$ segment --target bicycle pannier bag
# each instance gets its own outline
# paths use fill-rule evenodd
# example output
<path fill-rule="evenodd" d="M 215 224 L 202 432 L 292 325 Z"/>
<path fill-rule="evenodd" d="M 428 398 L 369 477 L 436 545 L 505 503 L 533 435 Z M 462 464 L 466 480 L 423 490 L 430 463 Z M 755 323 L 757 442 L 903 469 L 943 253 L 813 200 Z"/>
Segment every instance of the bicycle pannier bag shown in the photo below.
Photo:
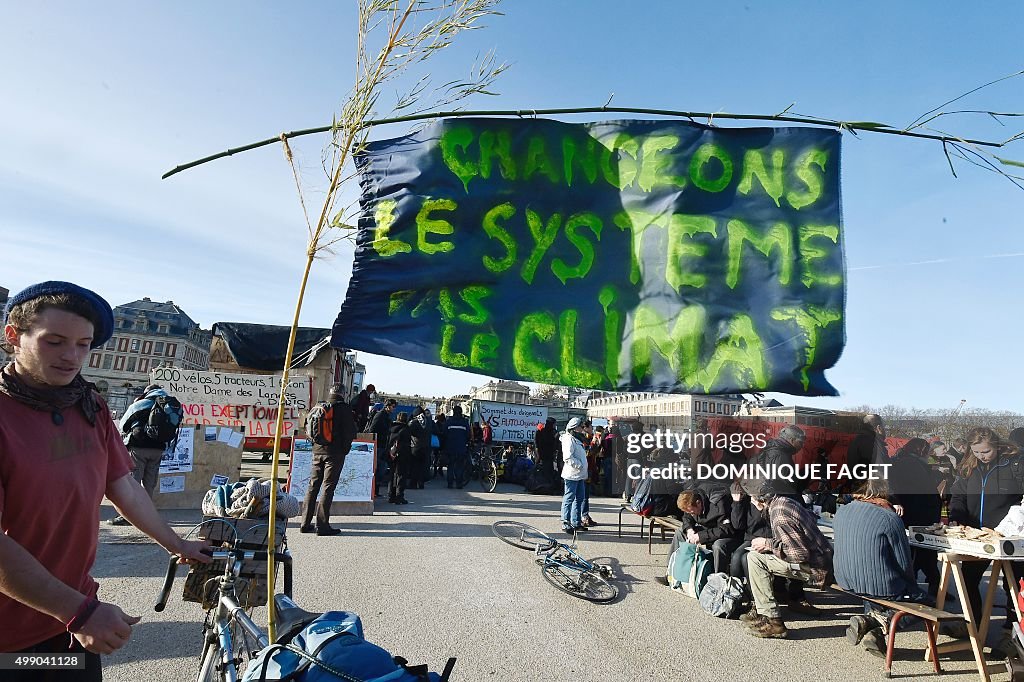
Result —
<path fill-rule="evenodd" d="M 349 682 L 447 682 L 456 659 L 449 659 L 443 674 L 428 672 L 426 665 L 410 666 L 408 662 L 365 640 L 359 615 L 344 611 L 329 611 L 310 623 L 292 638 L 280 641 L 264 649 L 249 663 L 242 682 L 284 681 L 305 682 L 335 682 L 342 680 Z"/>
<path fill-rule="evenodd" d="M 739 579 L 723 573 L 713 573 L 708 578 L 699 595 L 699 602 L 704 611 L 715 617 L 726 618 L 734 618 L 738 610 L 739 604 L 743 597 L 743 586 Z"/>
<path fill-rule="evenodd" d="M 711 552 L 691 543 L 684 543 L 670 556 L 667 567 L 667 579 L 670 587 L 690 597 L 698 599 L 712 569 Z"/>

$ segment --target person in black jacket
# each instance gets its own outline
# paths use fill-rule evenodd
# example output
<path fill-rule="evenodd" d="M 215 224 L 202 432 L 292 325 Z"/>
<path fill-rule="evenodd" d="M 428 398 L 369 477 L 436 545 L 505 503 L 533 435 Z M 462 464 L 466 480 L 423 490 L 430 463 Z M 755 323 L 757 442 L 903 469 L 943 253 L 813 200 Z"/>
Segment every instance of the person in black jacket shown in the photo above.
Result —
<path fill-rule="evenodd" d="M 397 417 L 396 421 L 391 425 L 387 449 L 389 457 L 393 447 L 397 444 L 395 457 L 391 462 L 392 475 L 389 490 L 389 503 L 398 504 L 409 504 L 404 495 L 407 474 L 412 460 L 412 436 L 409 426 L 409 413 L 402 412 Z"/>
<path fill-rule="evenodd" d="M 940 473 L 929 463 L 929 444 L 922 438 L 913 438 L 900 449 L 893 461 L 889 476 L 889 498 L 896 510 L 901 515 L 905 526 L 929 526 L 940 521 L 942 501 L 937 490 L 942 480 Z M 912 548 L 914 573 L 923 572 L 927 581 L 929 594 L 934 597 L 938 594 L 939 578 L 937 551 L 919 547 Z"/>
<path fill-rule="evenodd" d="M 713 560 L 713 572 L 717 573 L 722 572 L 731 574 L 731 556 L 743 542 L 742 534 L 733 527 L 731 522 L 732 500 L 729 490 L 716 487 L 708 491 L 698 488 L 679 493 L 676 504 L 681 511 L 681 528 L 676 531 L 669 554 L 683 542 L 703 545 L 711 549 Z"/>
<path fill-rule="evenodd" d="M 423 489 L 426 478 L 426 472 L 431 458 L 431 439 L 434 429 L 434 424 L 429 412 L 421 406 L 417 406 L 414 410 L 408 426 L 412 439 L 412 453 L 409 467 L 407 487 L 413 489 Z"/>
<path fill-rule="evenodd" d="M 878 414 L 867 414 L 864 418 L 861 432 L 854 439 L 847 448 L 847 463 L 852 473 L 856 465 L 867 465 L 888 462 L 888 451 L 885 443 L 886 433 L 884 422 Z M 855 488 L 867 480 L 862 476 L 852 481 Z M 866 472 L 862 467 L 859 471 Z"/>
<path fill-rule="evenodd" d="M 761 466 L 776 467 L 776 471 L 781 465 L 794 466 L 794 454 L 800 451 L 804 444 L 806 437 L 804 431 L 795 425 L 788 425 L 780 431 L 777 438 L 768 441 L 765 446 L 757 457 L 756 464 Z M 771 478 L 772 492 L 777 496 L 789 497 L 802 502 L 799 498 L 805 486 L 805 481 L 793 479 Z"/>
<path fill-rule="evenodd" d="M 304 519 L 299 532 L 308 533 L 314 532 L 313 522 L 314 506 L 316 511 L 316 524 L 315 531 L 318 536 L 331 536 L 339 534 L 340 530 L 330 526 L 330 516 L 334 493 L 344 465 L 345 460 L 356 434 L 356 424 L 350 406 L 344 398 L 344 388 L 336 385 L 331 391 L 329 396 L 333 414 L 331 443 L 327 446 L 313 443 L 311 476 L 305 498 Z M 323 486 L 322 496 L 317 504 L 317 498 Z"/>
<path fill-rule="evenodd" d="M 538 465 L 545 474 L 551 474 L 554 470 L 554 465 L 556 453 L 558 449 L 558 435 L 556 427 L 556 419 L 553 417 L 548 417 L 543 427 L 539 428 L 535 435 L 535 444 L 538 456 Z"/>
<path fill-rule="evenodd" d="M 961 477 L 953 484 L 949 510 L 949 521 L 976 528 L 994 528 L 1005 517 L 1011 506 L 1019 504 L 1024 493 L 1024 463 L 1015 444 L 1003 440 L 995 431 L 985 426 L 971 430 L 966 438 L 966 452 L 959 471 Z M 966 582 L 966 590 L 974 613 L 979 615 L 981 607 L 980 580 L 988 566 L 987 562 L 972 561 L 963 563 L 963 572 Z M 1024 567 L 1018 562 L 1009 562 L 1017 582 L 1024 576 Z M 1007 628 L 1012 624 L 1013 609 L 1007 609 Z M 1004 576 L 1004 586 L 1009 604 L 1010 594 Z"/>
<path fill-rule="evenodd" d="M 394 399 L 387 399 L 381 409 L 375 412 L 369 422 L 368 431 L 374 434 L 376 438 L 376 449 L 377 469 L 374 481 L 374 497 L 379 496 L 379 487 L 382 481 L 390 481 L 392 469 L 388 454 L 390 431 L 393 422 L 391 415 L 397 404 Z"/>

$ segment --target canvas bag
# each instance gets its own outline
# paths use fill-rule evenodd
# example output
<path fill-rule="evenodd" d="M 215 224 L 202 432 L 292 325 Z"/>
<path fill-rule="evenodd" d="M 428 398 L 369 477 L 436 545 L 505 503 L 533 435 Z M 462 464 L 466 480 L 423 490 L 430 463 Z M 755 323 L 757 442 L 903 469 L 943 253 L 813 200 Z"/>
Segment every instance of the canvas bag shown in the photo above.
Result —
<path fill-rule="evenodd" d="M 699 603 L 704 611 L 715 617 L 726 618 L 734 618 L 744 595 L 742 582 L 737 578 L 729 576 L 725 573 L 714 573 L 709 576 L 699 595 Z"/>
<path fill-rule="evenodd" d="M 697 545 L 689 543 L 681 543 L 669 558 L 666 577 L 671 588 L 689 597 L 698 598 L 712 570 L 711 552 Z"/>

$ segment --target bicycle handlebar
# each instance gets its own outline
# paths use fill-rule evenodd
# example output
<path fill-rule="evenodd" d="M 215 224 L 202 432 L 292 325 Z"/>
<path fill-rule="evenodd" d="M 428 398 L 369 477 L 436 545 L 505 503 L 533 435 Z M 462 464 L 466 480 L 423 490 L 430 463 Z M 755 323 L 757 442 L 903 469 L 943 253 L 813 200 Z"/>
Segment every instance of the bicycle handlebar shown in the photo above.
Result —
<path fill-rule="evenodd" d="M 265 555 L 264 551 L 232 549 L 218 549 L 209 548 L 201 550 L 203 554 L 210 556 L 213 561 L 233 559 L 237 561 L 254 560 L 258 554 Z M 168 562 L 168 566 L 163 585 L 154 606 L 155 612 L 161 612 L 165 609 L 171 587 L 176 576 L 179 558 L 177 555 L 171 555 Z M 275 553 L 275 561 L 287 564 L 291 563 L 291 555 L 287 553 Z M 291 578 L 290 571 L 286 570 L 285 589 L 287 594 L 291 595 Z M 231 571 L 231 563 L 228 563 L 225 569 L 226 573 Z"/>
<path fill-rule="evenodd" d="M 172 554 L 169 558 L 168 567 L 164 582 L 154 607 L 155 612 L 162 612 L 165 608 L 172 584 L 177 572 L 178 560 L 178 556 Z"/>

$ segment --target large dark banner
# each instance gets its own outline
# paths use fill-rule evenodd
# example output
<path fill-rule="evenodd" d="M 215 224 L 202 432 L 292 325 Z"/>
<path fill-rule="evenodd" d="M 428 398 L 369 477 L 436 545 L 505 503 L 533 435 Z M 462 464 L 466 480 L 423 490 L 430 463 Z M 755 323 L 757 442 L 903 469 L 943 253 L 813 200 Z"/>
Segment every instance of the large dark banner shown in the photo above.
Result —
<path fill-rule="evenodd" d="M 499 377 L 608 390 L 708 393 L 776 391 L 802 395 L 836 395 L 822 372 L 838 360 L 844 344 L 845 271 L 840 210 L 840 133 L 809 128 L 724 129 L 671 121 L 613 121 L 587 124 L 478 118 L 444 120 L 406 137 L 374 142 L 356 159 L 362 185 L 362 208 L 352 280 L 333 330 L 333 345 Z"/>

